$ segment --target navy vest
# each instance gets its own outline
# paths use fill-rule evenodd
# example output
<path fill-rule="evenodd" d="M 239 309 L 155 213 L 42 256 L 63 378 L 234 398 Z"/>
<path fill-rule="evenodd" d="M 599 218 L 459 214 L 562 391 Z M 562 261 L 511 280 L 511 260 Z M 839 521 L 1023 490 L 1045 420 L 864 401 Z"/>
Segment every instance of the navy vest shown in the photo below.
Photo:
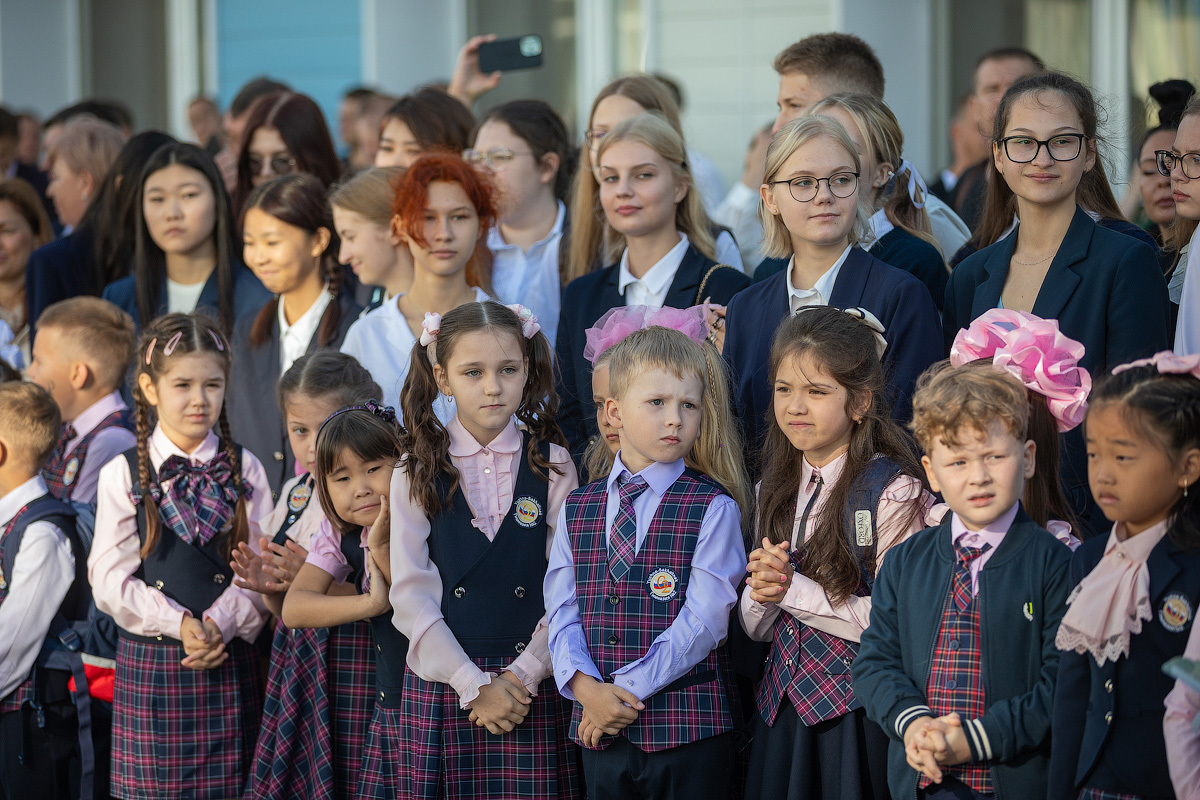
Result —
<path fill-rule="evenodd" d="M 375 676 L 376 689 L 375 693 L 376 703 L 385 708 L 399 708 L 402 692 L 409 641 L 393 624 L 393 610 L 389 609 L 369 620 L 376 651 Z M 361 545 L 360 537 L 353 534 L 341 534 L 339 541 L 339 547 L 351 569 L 347 582 L 354 586 L 361 592 L 366 574 L 365 552 Z"/>
<path fill-rule="evenodd" d="M 84 434 L 69 454 L 63 455 L 57 449 L 42 470 L 42 475 L 51 494 L 59 499 L 69 500 L 75 483 L 84 468 L 88 447 L 98 433 L 113 426 L 132 430 L 128 409 L 114 411 L 103 419 L 91 430 Z"/>

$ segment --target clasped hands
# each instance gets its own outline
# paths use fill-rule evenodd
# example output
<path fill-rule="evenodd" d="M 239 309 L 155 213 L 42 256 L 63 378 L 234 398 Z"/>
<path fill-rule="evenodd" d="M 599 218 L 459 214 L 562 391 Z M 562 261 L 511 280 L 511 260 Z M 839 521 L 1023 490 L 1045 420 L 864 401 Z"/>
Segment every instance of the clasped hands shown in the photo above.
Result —
<path fill-rule="evenodd" d="M 750 555 L 747 570 L 749 574 L 746 582 L 751 592 L 750 596 L 752 600 L 764 604 L 781 602 L 791 584 L 794 574 L 794 569 L 789 556 L 789 545 L 785 542 L 772 544 L 768 538 L 763 538 L 761 547 L 755 549 Z"/>
<path fill-rule="evenodd" d="M 907 763 L 935 783 L 940 783 L 943 778 L 942 767 L 960 764 L 970 761 L 971 755 L 961 719 L 956 712 L 937 718 L 922 716 L 911 723 L 904 732 L 904 744 Z"/>

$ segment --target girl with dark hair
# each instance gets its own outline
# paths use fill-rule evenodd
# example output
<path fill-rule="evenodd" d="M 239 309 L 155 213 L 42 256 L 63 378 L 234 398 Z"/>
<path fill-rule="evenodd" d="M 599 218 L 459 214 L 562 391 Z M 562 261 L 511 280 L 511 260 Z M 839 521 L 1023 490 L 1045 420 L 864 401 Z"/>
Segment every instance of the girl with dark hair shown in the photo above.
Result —
<path fill-rule="evenodd" d="M 232 440 L 225 405 L 232 350 L 219 326 L 206 315 L 167 314 L 146 326 L 137 353 L 136 404 L 137 446 L 106 464 L 100 475 L 94 542 L 87 565 L 97 607 L 114 618 L 119 628 L 113 706 L 112 793 L 119 798 L 190 795 L 205 800 L 242 796 L 261 714 L 262 682 L 252 645 L 267 619 L 260 595 L 234 585 L 229 560 L 240 543 L 257 544 L 262 520 L 271 513 L 269 485 L 259 459 Z"/>
<path fill-rule="evenodd" d="M 498 298 L 505 302 L 522 302 L 537 314 L 549 341 L 555 342 L 561 299 L 561 273 L 565 258 L 566 209 L 564 202 L 573 173 L 574 152 L 563 119 L 547 104 L 539 100 L 517 100 L 494 107 L 476 130 L 473 148 L 462 153 L 466 162 L 488 171 L 500 191 L 500 217 L 488 234 L 487 244 L 493 258 L 492 281 Z"/>
<path fill-rule="evenodd" d="M 372 676 L 375 654 L 366 622 L 294 630 L 278 623 L 272 645 L 262 725 L 257 744 L 255 764 L 246 795 L 262 800 L 350 796 L 357 784 L 363 745 L 375 695 Z M 318 430 L 340 408 L 378 399 L 379 389 L 366 370 L 350 356 L 323 349 L 303 356 L 280 378 L 277 394 L 280 408 L 284 412 L 290 444 L 303 473 L 286 482 L 272 516 L 265 522 L 258 552 L 242 543 L 232 565 L 240 586 L 262 593 L 268 609 L 278 617 L 308 557 L 320 564 L 322 532 L 330 526 L 317 495 Z"/>
<path fill-rule="evenodd" d="M 20 349 L 25 365 L 31 364 L 31 321 L 28 314 L 26 266 L 33 252 L 53 240 L 53 232 L 49 218 L 35 190 L 22 179 L 0 179 L 0 320 L 8 325 L 13 335 L 12 344 Z"/>
<path fill-rule="evenodd" d="M 1008 90 L 999 104 L 993 143 L 993 173 L 980 235 L 985 238 L 999 218 L 1009 225 L 1015 212 L 1021 220 L 1015 232 L 967 258 L 950 274 L 944 306 L 943 329 L 947 351 L 958 332 L 987 310 L 999 307 L 1057 320 L 1061 332 L 1085 346 L 1078 365 L 1094 376 L 1106 372 L 1112 365 L 1148 355 L 1168 347 L 1170 310 L 1166 286 L 1153 249 L 1147 244 L 1097 224 L 1084 200 L 1099 189 L 1112 201 L 1098 151 L 1096 106 L 1090 91 L 1075 79 L 1056 73 L 1044 73 L 1018 81 Z M 1085 486 L 1085 457 L 1081 434 L 1073 432 L 1064 440 L 1064 486 L 1077 514 L 1098 530 L 1105 524 L 1097 506 L 1091 504 Z"/>
<path fill-rule="evenodd" d="M 237 185 L 234 193 L 235 209 L 244 211 L 250 191 L 274 177 L 295 173 L 306 173 L 318 179 L 324 189 L 328 189 L 340 176 L 342 169 L 323 115 L 317 103 L 305 94 L 281 92 L 265 96 L 255 103 L 247 118 L 237 161 Z"/>
<path fill-rule="evenodd" d="M 769 362 L 774 422 L 767 432 L 758 496 L 756 548 L 750 555 L 747 586 L 740 603 L 740 621 L 752 639 L 772 642 L 765 675 L 758 692 L 747 797 L 888 798 L 886 772 L 888 737 L 864 712 L 849 681 L 849 668 L 869 619 L 872 586 L 886 552 L 924 527 L 924 512 L 933 499 L 923 488 L 922 472 L 912 441 L 891 418 L 882 364 L 883 336 L 858 308 L 847 311 L 822 306 L 809 308 L 783 322 L 775 336 Z M 823 682 L 813 680 L 813 673 L 824 673 Z"/>
<path fill-rule="evenodd" d="M 411 368 L 401 396 L 406 426 L 401 442 L 403 457 L 391 480 L 391 596 L 395 626 L 411 640 L 399 706 L 390 728 L 398 745 L 402 796 L 416 798 L 530 797 L 565 798 L 578 796 L 576 750 L 566 733 L 570 711 L 553 684 L 542 588 L 559 508 L 579 482 L 555 420 L 556 407 L 550 346 L 529 309 L 489 302 L 463 304 L 444 315 L 427 314 L 420 341 L 411 348 Z M 455 397 L 458 413 L 444 425 L 433 412 L 433 401 L 440 393 Z"/>
<path fill-rule="evenodd" d="M 428 313 L 443 314 L 464 303 L 489 299 L 484 235 L 496 218 L 495 190 L 489 180 L 456 156 L 432 153 L 416 160 L 396 186 L 393 204 L 394 226 L 413 263 L 413 279 L 407 291 L 393 296 L 377 310 L 360 318 L 348 331 L 341 349 L 366 365 L 383 390 L 384 404 L 396 405 L 411 365 L 409 354 L 421 333 L 423 322 Z M 433 411 L 446 422 L 454 415 L 453 399 L 437 396 Z"/>
<path fill-rule="evenodd" d="M 1170 177 L 1176 215 L 1170 234 L 1171 245 L 1175 251 L 1176 272 L 1182 272 L 1181 281 L 1179 314 L 1175 330 L 1175 351 L 1182 354 L 1200 353 L 1200 254 L 1200 237 L 1197 233 L 1200 219 L 1200 95 L 1193 95 L 1183 111 L 1171 149 L 1156 152 L 1159 170 Z M 1182 251 L 1186 242 L 1188 252 L 1185 260 Z"/>
<path fill-rule="evenodd" d="M 157 131 L 146 131 L 131 138 L 120 151 L 75 230 L 70 234 L 39 248 L 31 255 L 26 268 L 29 319 L 36 332 L 36 320 L 47 307 L 58 301 L 82 294 L 99 297 L 107 285 L 129 274 L 134 252 L 134 235 L 142 169 L 152 154 L 164 145 L 176 141 L 168 135 Z"/>
<path fill-rule="evenodd" d="M 448 153 L 458 155 L 469 146 L 474 119 L 469 109 L 458 100 L 439 88 L 426 85 L 399 99 L 386 113 L 381 124 L 379 145 L 375 158 L 375 167 L 409 167 L 423 153 Z"/>
<path fill-rule="evenodd" d="M 271 295 L 242 263 L 237 250 L 233 212 L 217 168 L 208 153 L 192 144 L 170 143 L 157 150 L 144 167 L 137 205 L 133 274 L 107 285 L 102 296 L 130 314 L 136 324 L 167 313 L 189 313 L 200 308 L 216 316 L 223 330 L 230 333 L 237 318 L 262 307 Z"/>
<path fill-rule="evenodd" d="M 1183 654 L 1200 602 L 1200 421 L 1200 356 L 1177 356 L 1169 351 L 1114 368 L 1093 390 L 1086 421 L 1089 484 L 1094 497 L 1112 524 L 1111 533 L 1083 542 L 1071 561 L 1069 585 L 1075 585 L 1055 639 L 1062 653 L 1054 699 L 1048 799 L 1119 797 L 1175 797 L 1170 778 L 1195 768 L 1195 764 L 1168 764 L 1169 745 L 1164 736 L 1164 701 L 1175 683 L 1162 669 L 1164 663 Z"/>
<path fill-rule="evenodd" d="M 272 386 L 300 355 L 318 348 L 338 348 L 361 310 L 344 284 L 342 270 L 336 259 L 338 245 L 324 187 L 312 174 L 293 174 L 271 180 L 252 191 L 242 212 L 243 260 L 275 297 L 237 321 L 233 338 L 236 355 L 232 382 L 242 390 L 234 392 L 229 417 L 241 440 L 266 463 L 273 493 L 278 493 L 284 481 L 294 475 L 294 458 L 273 393 L 261 389 Z"/>

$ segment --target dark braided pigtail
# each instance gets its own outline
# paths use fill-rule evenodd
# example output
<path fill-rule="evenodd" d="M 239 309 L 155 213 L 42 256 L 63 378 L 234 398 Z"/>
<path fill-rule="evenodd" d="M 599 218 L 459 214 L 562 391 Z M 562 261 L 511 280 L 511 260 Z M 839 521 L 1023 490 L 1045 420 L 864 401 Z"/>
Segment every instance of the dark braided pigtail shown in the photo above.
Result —
<path fill-rule="evenodd" d="M 326 255 L 322 256 L 322 267 L 328 282 L 328 289 L 333 297 L 323 313 L 317 332 L 317 346 L 326 348 L 336 337 L 341 317 L 339 298 L 340 292 L 344 289 L 342 268 L 339 262 L 328 254 L 338 252 L 338 247 L 331 223 L 330 229 L 332 237 L 331 242 L 326 251 Z"/>
<path fill-rule="evenodd" d="M 151 490 L 156 481 L 151 465 L 148 449 L 148 444 L 151 430 L 149 420 L 149 405 L 143 397 L 140 390 L 135 390 L 136 420 L 137 462 L 139 489 L 137 502 L 141 504 L 145 513 L 145 541 L 139 556 L 144 559 L 157 548 L 162 526 L 157 503 L 152 495 Z"/>
<path fill-rule="evenodd" d="M 219 415 L 218 426 L 225 450 L 230 461 L 235 489 L 238 497 L 236 504 L 234 517 L 227 541 L 226 557 L 231 558 L 239 543 L 248 542 L 249 536 L 249 527 L 246 506 L 246 488 L 243 481 L 241 449 L 233 440 L 224 404 Z"/>

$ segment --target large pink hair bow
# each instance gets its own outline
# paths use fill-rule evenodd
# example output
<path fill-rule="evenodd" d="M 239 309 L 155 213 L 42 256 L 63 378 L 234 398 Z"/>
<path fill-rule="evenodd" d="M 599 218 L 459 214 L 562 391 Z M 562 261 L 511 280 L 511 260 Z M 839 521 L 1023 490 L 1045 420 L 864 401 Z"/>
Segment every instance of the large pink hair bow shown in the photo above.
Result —
<path fill-rule="evenodd" d="M 1061 432 L 1069 431 L 1081 423 L 1085 415 L 1092 383 L 1090 375 L 1077 364 L 1086 351 L 1083 345 L 1061 333 L 1056 320 L 1046 320 L 1027 312 L 1004 309 L 991 309 L 972 322 L 970 326 L 957 334 L 951 348 L 950 361 L 955 366 L 991 357 L 995 367 L 1013 375 L 1027 388 L 1044 396 Z"/>
<path fill-rule="evenodd" d="M 636 331 L 651 326 L 665 327 L 682 333 L 701 345 L 709 334 L 708 306 L 704 304 L 682 309 L 668 307 L 656 308 L 649 306 L 620 306 L 607 311 L 585 334 L 584 357 L 594 365 L 602 353 Z"/>
<path fill-rule="evenodd" d="M 523 338 L 530 339 L 542 329 L 537 319 L 532 310 L 518 303 L 505 305 L 506 307 L 515 313 L 521 323 Z"/>
<path fill-rule="evenodd" d="M 1113 375 L 1141 366 L 1154 366 L 1160 374 L 1173 374 L 1190 375 L 1200 380 L 1200 354 L 1186 355 L 1177 355 L 1172 351 L 1168 350 L 1160 352 L 1149 358 L 1140 359 L 1129 363 L 1120 365 L 1112 369 Z"/>

